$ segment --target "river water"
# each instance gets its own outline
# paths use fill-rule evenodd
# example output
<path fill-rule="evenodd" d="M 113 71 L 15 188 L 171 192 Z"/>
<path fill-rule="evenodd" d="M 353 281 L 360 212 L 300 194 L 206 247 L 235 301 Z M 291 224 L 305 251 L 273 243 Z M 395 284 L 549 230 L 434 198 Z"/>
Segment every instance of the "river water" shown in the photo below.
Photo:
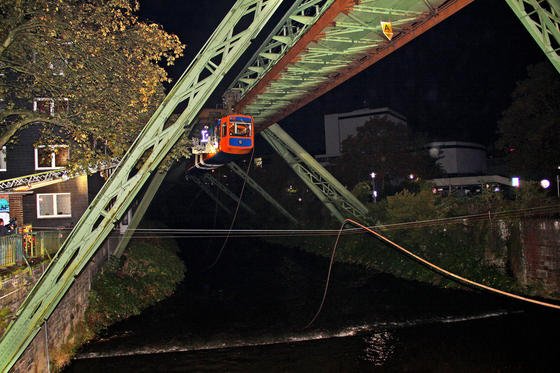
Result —
<path fill-rule="evenodd" d="M 65 371 L 74 372 L 382 372 L 537 372 L 557 371 L 560 314 L 470 290 L 442 289 L 365 270 L 356 266 L 335 264 L 328 296 L 320 316 L 311 327 L 305 328 L 320 304 L 328 262 L 298 250 L 265 244 L 255 239 L 236 239 L 229 244 L 217 265 L 209 270 L 203 270 L 212 261 L 220 243 L 209 249 L 208 242 L 185 240 L 183 253 L 188 269 L 186 278 L 174 296 L 147 310 L 143 314 L 115 325 L 100 339 L 84 347 Z"/>

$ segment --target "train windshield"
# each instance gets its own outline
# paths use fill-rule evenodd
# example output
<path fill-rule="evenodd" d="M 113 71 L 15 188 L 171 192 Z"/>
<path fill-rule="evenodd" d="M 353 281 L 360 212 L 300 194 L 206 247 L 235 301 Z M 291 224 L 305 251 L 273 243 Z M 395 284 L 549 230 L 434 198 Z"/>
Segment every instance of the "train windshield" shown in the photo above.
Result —
<path fill-rule="evenodd" d="M 251 136 L 252 126 L 251 122 L 245 121 L 231 121 L 230 123 L 230 127 L 229 132 L 230 136 L 249 137 Z"/>

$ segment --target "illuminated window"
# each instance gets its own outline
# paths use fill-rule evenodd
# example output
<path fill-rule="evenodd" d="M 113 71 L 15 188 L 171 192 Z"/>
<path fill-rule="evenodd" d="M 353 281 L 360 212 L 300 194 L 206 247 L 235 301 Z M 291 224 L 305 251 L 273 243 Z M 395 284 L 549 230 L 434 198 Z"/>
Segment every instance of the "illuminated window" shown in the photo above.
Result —
<path fill-rule="evenodd" d="M 37 194 L 37 218 L 54 218 L 71 217 L 71 197 L 70 193 L 54 193 L 50 194 Z"/>
<path fill-rule="evenodd" d="M 251 124 L 248 122 L 242 122 L 232 121 L 230 126 L 230 135 L 244 137 L 250 137 L 251 133 Z"/>
<path fill-rule="evenodd" d="M 7 171 L 6 154 L 6 148 L 4 145 L 0 151 L 0 171 Z"/>
<path fill-rule="evenodd" d="M 69 157 L 69 149 L 67 145 L 53 145 L 49 146 L 39 146 L 34 149 L 35 153 L 35 170 L 43 170 L 61 168 L 67 166 Z"/>
<path fill-rule="evenodd" d="M 47 98 L 35 98 L 33 102 L 33 111 L 52 116 L 56 113 L 68 112 L 69 106 L 69 102 L 68 98 L 57 99 Z"/>
<path fill-rule="evenodd" d="M 33 102 L 33 111 L 38 112 L 44 114 L 50 115 L 50 116 L 54 115 L 54 100 L 51 98 L 35 98 Z"/>

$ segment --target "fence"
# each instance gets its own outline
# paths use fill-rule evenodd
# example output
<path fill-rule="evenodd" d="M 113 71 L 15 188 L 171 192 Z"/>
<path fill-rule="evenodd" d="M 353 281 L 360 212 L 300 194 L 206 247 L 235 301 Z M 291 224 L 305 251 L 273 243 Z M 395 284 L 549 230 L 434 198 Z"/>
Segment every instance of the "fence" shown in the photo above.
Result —
<path fill-rule="evenodd" d="M 69 232 L 61 231 L 40 231 L 31 233 L 9 235 L 0 237 L 0 268 L 23 264 L 30 259 L 33 259 L 52 256 L 61 246 Z"/>

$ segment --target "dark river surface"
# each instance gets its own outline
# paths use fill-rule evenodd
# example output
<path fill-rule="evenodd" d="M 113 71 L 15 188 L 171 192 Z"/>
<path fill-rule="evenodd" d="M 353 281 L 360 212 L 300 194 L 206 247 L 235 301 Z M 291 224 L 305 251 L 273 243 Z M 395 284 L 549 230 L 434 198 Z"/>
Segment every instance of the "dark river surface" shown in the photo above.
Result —
<path fill-rule="evenodd" d="M 550 311 L 470 290 L 442 289 L 365 270 L 356 266 L 335 264 L 328 296 L 321 314 L 311 328 L 305 329 L 320 304 L 328 261 L 296 250 L 266 244 L 256 239 L 235 239 L 228 245 L 219 263 L 209 271 L 201 270 L 211 262 L 221 243 L 216 241 L 210 251 L 206 241 L 183 240 L 187 274 L 175 295 L 139 315 L 113 326 L 103 338 L 84 347 L 65 372 L 385 372 L 557 372 L 559 359 L 560 311 Z"/>

